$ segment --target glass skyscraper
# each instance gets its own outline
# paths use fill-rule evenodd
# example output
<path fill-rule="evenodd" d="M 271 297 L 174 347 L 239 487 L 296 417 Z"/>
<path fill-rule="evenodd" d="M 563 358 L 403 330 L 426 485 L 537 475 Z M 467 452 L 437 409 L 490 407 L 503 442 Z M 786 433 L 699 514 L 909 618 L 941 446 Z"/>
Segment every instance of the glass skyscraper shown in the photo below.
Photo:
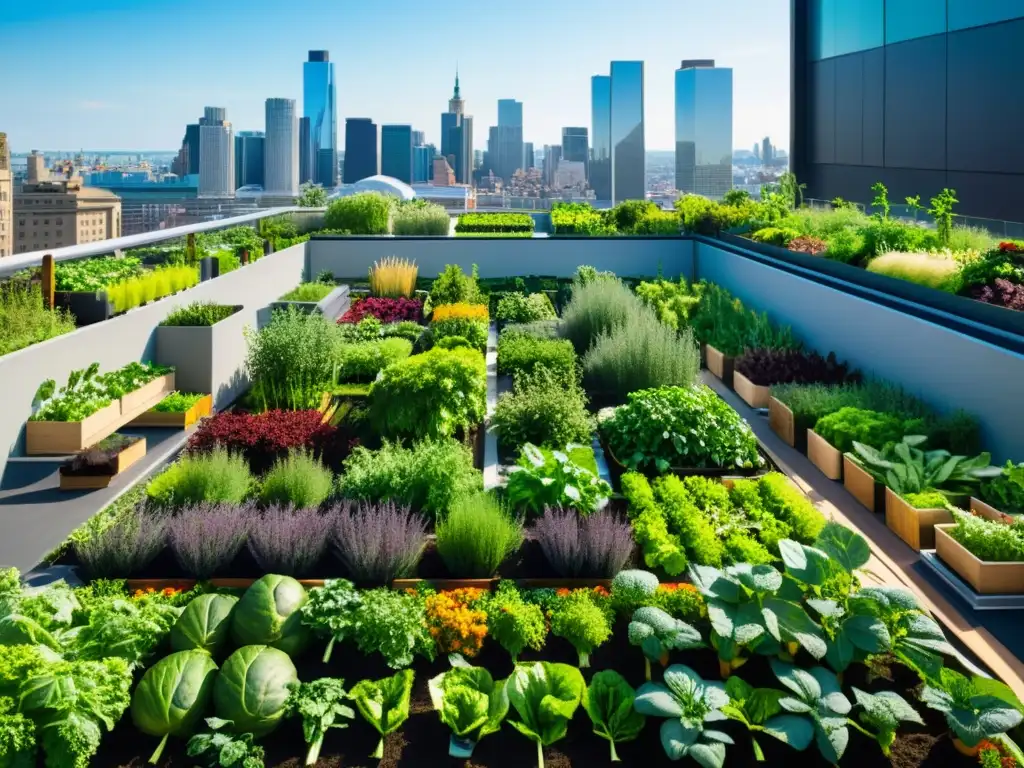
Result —
<path fill-rule="evenodd" d="M 305 153 L 300 151 L 300 165 L 312 174 L 309 179 L 329 189 L 338 186 L 338 153 L 334 63 L 329 61 L 328 51 L 309 51 L 308 61 L 303 64 L 303 116 L 309 120 L 309 138 Z M 300 137 L 306 132 L 300 128 Z"/>
<path fill-rule="evenodd" d="M 381 173 L 407 183 L 413 183 L 413 131 L 411 125 L 383 125 L 381 131 Z"/>
<path fill-rule="evenodd" d="M 257 131 L 240 131 L 235 136 L 235 177 L 236 188 L 250 185 L 264 186 L 264 151 L 265 133 Z"/>
<path fill-rule="evenodd" d="M 732 187 L 732 70 L 728 68 L 716 68 L 713 60 L 684 60 L 675 74 L 676 188 L 681 192 L 698 194 L 717 199 L 725 195 Z"/>
<path fill-rule="evenodd" d="M 498 99 L 498 125 L 503 126 L 517 126 L 521 128 L 523 124 L 523 103 L 513 99 Z"/>
<path fill-rule="evenodd" d="M 646 191 L 645 160 L 644 94 L 644 63 L 640 61 L 612 61 L 611 66 L 611 160 L 612 202 L 617 203 L 628 200 L 644 200 Z"/>
<path fill-rule="evenodd" d="M 592 124 L 591 128 L 592 142 L 590 169 L 590 184 L 598 201 L 612 201 L 611 172 L 611 77 L 606 75 L 597 75 L 592 77 Z"/>
<path fill-rule="evenodd" d="M 380 173 L 380 132 L 378 126 L 369 118 L 346 118 L 344 177 L 344 184 L 351 184 Z"/>
<path fill-rule="evenodd" d="M 589 147 L 588 128 L 582 127 L 562 127 L 562 158 L 567 161 L 584 163 L 585 172 L 589 167 Z"/>

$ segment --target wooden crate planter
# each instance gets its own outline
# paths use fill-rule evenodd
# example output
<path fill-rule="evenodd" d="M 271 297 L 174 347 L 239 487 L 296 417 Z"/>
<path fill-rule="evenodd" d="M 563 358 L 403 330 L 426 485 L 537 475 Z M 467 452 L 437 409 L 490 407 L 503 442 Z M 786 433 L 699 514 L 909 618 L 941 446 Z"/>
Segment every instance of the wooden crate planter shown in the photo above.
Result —
<path fill-rule="evenodd" d="M 145 438 L 140 438 L 119 452 L 114 461 L 114 472 L 110 474 L 76 475 L 65 474 L 62 468 L 59 474 L 61 490 L 94 490 L 108 487 L 114 479 L 145 456 L 147 447 Z"/>
<path fill-rule="evenodd" d="M 769 423 L 772 430 L 789 446 L 796 447 L 796 439 L 795 418 L 791 409 L 776 398 L 768 397 Z"/>
<path fill-rule="evenodd" d="M 940 559 L 969 584 L 977 593 L 985 595 L 1002 594 L 1024 594 L 1024 562 L 990 562 L 982 561 L 947 533 L 947 529 L 952 528 L 954 524 L 937 524 L 934 530 L 936 552 Z"/>
<path fill-rule="evenodd" d="M 27 455 L 56 455 L 77 453 L 85 450 L 130 422 L 160 401 L 175 388 L 175 374 L 171 373 L 153 380 L 134 392 L 128 394 L 79 422 L 27 421 L 25 435 Z M 144 398 L 138 393 L 146 393 Z"/>
<path fill-rule="evenodd" d="M 807 455 L 810 460 L 829 480 L 841 480 L 843 476 L 843 469 L 844 457 L 841 452 L 811 429 L 807 429 Z"/>
<path fill-rule="evenodd" d="M 420 584 L 428 584 L 436 590 L 448 590 L 460 588 L 476 588 L 490 590 L 502 579 L 497 577 L 489 579 L 395 579 L 391 584 L 391 588 L 397 590 L 413 588 Z M 528 578 L 512 580 L 521 588 L 528 589 L 544 588 L 591 589 L 599 586 L 610 590 L 612 579 L 580 579 Z M 126 588 L 131 592 L 151 589 L 158 591 L 168 588 L 186 591 L 196 587 L 197 581 L 193 579 L 177 578 L 155 579 L 127 579 Z M 209 580 L 210 585 L 216 588 L 231 589 L 247 589 L 258 579 L 252 578 L 214 578 Z M 297 579 L 307 589 L 324 585 L 325 579 Z"/>
<path fill-rule="evenodd" d="M 935 525 L 954 522 L 951 513 L 945 509 L 916 509 L 890 489 L 886 487 L 886 525 L 916 551 L 935 548 Z"/>
<path fill-rule="evenodd" d="M 770 386 L 756 385 L 740 372 L 733 371 L 733 386 L 736 393 L 752 408 L 766 408 L 769 406 L 770 394 Z"/>
<path fill-rule="evenodd" d="M 975 515 L 994 522 L 1000 522 L 1009 523 L 1013 522 L 1014 517 L 1000 511 L 983 501 L 974 497 L 970 497 L 970 512 Z"/>
<path fill-rule="evenodd" d="M 132 421 L 130 426 L 137 427 L 163 427 L 181 429 L 187 429 L 202 418 L 212 414 L 212 395 L 206 395 L 185 412 L 161 412 L 150 409 Z"/>
<path fill-rule="evenodd" d="M 733 382 L 733 369 L 735 357 L 725 355 L 710 345 L 706 345 L 706 361 L 707 369 L 714 375 L 720 379 L 728 386 L 732 386 Z"/>
<path fill-rule="evenodd" d="M 882 512 L 885 508 L 885 498 L 883 488 L 866 470 L 851 460 L 848 455 L 843 455 L 843 482 L 845 489 L 855 497 L 860 504 L 872 512 Z"/>

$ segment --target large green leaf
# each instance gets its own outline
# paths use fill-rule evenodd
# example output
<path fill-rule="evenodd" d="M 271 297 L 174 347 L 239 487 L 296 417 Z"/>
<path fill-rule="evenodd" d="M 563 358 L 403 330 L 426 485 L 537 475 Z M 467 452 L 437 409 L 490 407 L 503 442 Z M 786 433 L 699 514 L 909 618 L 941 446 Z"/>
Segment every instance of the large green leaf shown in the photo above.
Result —
<path fill-rule="evenodd" d="M 366 721 L 384 736 L 397 730 L 408 717 L 414 674 L 412 670 L 406 669 L 386 678 L 377 681 L 367 680 L 360 681 L 349 691 L 349 695 Z"/>
<path fill-rule="evenodd" d="M 199 649 L 218 657 L 229 639 L 232 612 L 238 602 L 238 597 L 213 593 L 208 593 L 193 599 L 178 618 L 171 630 L 170 636 L 171 646 L 174 651 L 185 651 L 193 649 Z"/>
<path fill-rule="evenodd" d="M 735 603 L 739 601 L 741 596 L 741 588 L 738 582 L 727 576 L 725 572 L 709 566 L 691 565 L 689 569 L 690 580 L 702 593 L 706 598 L 722 600 L 726 602 Z"/>
<path fill-rule="evenodd" d="M 793 714 L 780 714 L 768 719 L 764 725 L 764 731 L 775 738 L 787 744 L 797 751 L 803 751 L 809 746 L 814 737 L 814 727 L 812 721 L 806 717 Z"/>
<path fill-rule="evenodd" d="M 614 743 L 633 740 L 640 734 L 646 720 L 645 716 L 634 708 L 635 693 L 633 689 L 619 673 L 613 670 L 603 670 L 594 675 L 583 696 L 583 706 L 591 720 L 596 734 Z"/>
<path fill-rule="evenodd" d="M 827 554 L 829 558 L 847 571 L 852 572 L 867 565 L 870 558 L 870 548 L 865 538 L 856 531 L 833 521 L 829 521 L 818 536 L 814 544 L 815 548 Z"/>
<path fill-rule="evenodd" d="M 879 619 L 872 616 L 856 615 L 850 617 L 843 622 L 841 631 L 849 640 L 853 646 L 868 653 L 881 653 L 888 650 L 891 645 L 890 635 L 884 623 Z"/>
<path fill-rule="evenodd" d="M 825 583 L 831 572 L 829 556 L 825 552 L 789 539 L 779 541 L 779 550 L 786 567 L 787 574 L 808 585 L 819 586 Z"/>
<path fill-rule="evenodd" d="M 510 721 L 515 728 L 533 740 L 547 746 L 564 737 L 567 731 L 568 723 L 581 701 L 586 686 L 580 671 L 575 667 L 561 663 L 539 662 L 517 666 L 507 685 L 509 701 L 520 717 L 520 721 Z"/>
<path fill-rule="evenodd" d="M 826 655 L 827 647 L 823 630 L 810 617 L 800 605 L 774 598 L 768 598 L 764 600 L 762 613 L 764 617 L 765 625 L 772 637 L 781 642 L 796 641 L 815 658 L 820 659 Z"/>
<path fill-rule="evenodd" d="M 487 695 L 466 686 L 455 686 L 444 693 L 440 714 L 441 721 L 451 729 L 457 737 L 466 737 L 485 723 L 488 717 L 489 699 Z"/>
<path fill-rule="evenodd" d="M 237 732 L 250 732 L 258 736 L 265 735 L 274 729 L 285 715 L 285 704 L 289 694 L 289 686 L 298 682 L 296 669 L 287 654 L 274 648 L 256 645 L 240 648 L 225 661 L 214 683 L 214 708 L 218 717 L 232 721 Z"/>
<path fill-rule="evenodd" d="M 169 735 L 180 736 L 190 734 L 205 712 L 211 699 L 217 667 L 208 653 L 198 650 L 176 652 L 162 659 L 147 670 L 133 694 L 131 704 L 131 714 L 134 725 L 142 732 L 153 736 L 164 737 Z"/>

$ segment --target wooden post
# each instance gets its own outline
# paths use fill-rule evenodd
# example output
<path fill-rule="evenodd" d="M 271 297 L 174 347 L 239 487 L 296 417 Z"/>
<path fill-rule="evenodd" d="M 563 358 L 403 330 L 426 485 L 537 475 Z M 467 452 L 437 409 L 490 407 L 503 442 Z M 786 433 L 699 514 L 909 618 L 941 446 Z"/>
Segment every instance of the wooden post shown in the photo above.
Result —
<path fill-rule="evenodd" d="M 250 258 L 248 249 L 243 249 L 240 256 L 240 262 L 242 266 L 249 264 Z"/>
<path fill-rule="evenodd" d="M 55 276 L 55 266 L 53 254 L 45 254 L 42 261 L 41 276 L 41 281 L 42 295 L 44 308 L 53 310 L 54 306 Z"/>
<path fill-rule="evenodd" d="M 196 249 L 195 234 L 190 232 L 187 236 L 186 247 L 186 263 L 191 265 L 196 263 Z"/>

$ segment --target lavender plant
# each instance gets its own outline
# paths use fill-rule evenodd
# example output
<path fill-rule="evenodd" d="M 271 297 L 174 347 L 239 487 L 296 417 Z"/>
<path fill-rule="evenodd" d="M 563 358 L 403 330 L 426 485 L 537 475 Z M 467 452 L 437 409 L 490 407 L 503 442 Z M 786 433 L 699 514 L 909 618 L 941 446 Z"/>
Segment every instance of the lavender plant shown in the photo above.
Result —
<path fill-rule="evenodd" d="M 247 541 L 248 548 L 259 566 L 265 573 L 277 573 L 296 577 L 308 575 L 320 560 L 327 548 L 330 539 L 333 522 L 332 516 L 320 513 L 316 508 L 294 509 L 289 506 L 272 506 L 252 522 Z"/>
<path fill-rule="evenodd" d="M 189 575 L 200 580 L 207 579 L 231 564 L 245 543 L 252 519 L 256 514 L 255 506 L 251 503 L 240 506 L 218 503 L 202 503 L 186 507 L 168 522 L 167 529 L 170 546 L 181 568 Z"/>
<path fill-rule="evenodd" d="M 630 525 L 610 511 L 603 511 L 583 518 L 574 510 L 548 507 L 535 525 L 533 531 L 549 564 L 561 577 L 577 577 L 606 578 L 615 576 L 629 562 L 634 546 Z"/>
<path fill-rule="evenodd" d="M 426 524 L 424 518 L 411 512 L 410 508 L 397 506 L 393 503 L 369 504 L 348 503 L 338 507 L 335 517 L 333 540 L 334 550 L 353 579 L 362 583 L 388 583 L 393 579 L 411 575 L 420 561 L 426 542 Z"/>
<path fill-rule="evenodd" d="M 127 512 L 109 526 L 94 536 L 75 540 L 73 545 L 75 553 L 90 579 L 111 578 L 122 578 L 139 573 L 157 556 L 164 546 L 165 516 L 147 511 L 143 504 Z"/>

